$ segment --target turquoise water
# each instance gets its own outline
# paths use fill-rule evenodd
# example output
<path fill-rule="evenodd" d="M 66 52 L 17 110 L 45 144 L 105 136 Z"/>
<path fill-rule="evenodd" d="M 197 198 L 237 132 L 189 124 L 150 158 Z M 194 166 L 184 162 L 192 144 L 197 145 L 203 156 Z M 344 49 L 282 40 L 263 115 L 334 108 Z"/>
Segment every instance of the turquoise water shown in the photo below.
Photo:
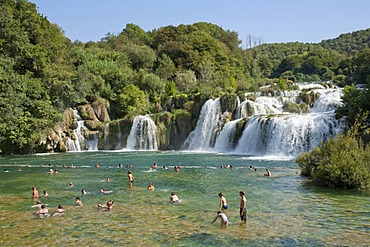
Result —
<path fill-rule="evenodd" d="M 275 161 L 248 159 L 242 156 L 229 156 L 210 153 L 167 152 L 83 152 L 46 155 L 0 157 L 1 168 L 10 172 L 0 172 L 0 246 L 95 246 L 100 245 L 129 246 L 328 246 L 332 245 L 363 246 L 370 245 L 370 192 L 318 188 L 307 184 L 306 178 L 301 177 L 296 164 L 292 161 Z M 30 207 L 34 204 L 31 187 L 36 186 L 41 196 L 43 190 L 47 190 L 50 196 L 38 199 L 47 205 L 50 212 L 54 212 L 61 203 L 65 209 L 65 216 L 40 219 L 35 213 L 37 209 Z M 218 192 L 223 192 L 228 202 L 229 207 L 226 212 L 231 223 L 227 229 L 221 229 L 219 220 L 212 224 L 219 206 Z M 239 212 L 239 190 L 246 191 L 248 221 L 246 225 L 240 225 Z M 110 199 L 114 199 L 115 205 L 112 211 L 98 210 L 97 203 L 105 204 Z M 175 192 L 183 201 L 177 204 L 170 204 L 169 197 L 171 192 Z M 133 188 L 128 187 L 127 170 L 132 170 L 135 180 Z M 265 167 L 271 168 L 273 178 L 263 177 Z M 81 196 L 83 207 L 74 207 L 76 196 Z M 99 193 L 100 188 L 114 191 L 109 195 Z M 155 190 L 150 192 L 146 188 L 149 182 L 153 182 Z M 154 171 L 149 169 L 155 161 L 160 167 Z M 57 174 L 47 174 L 50 168 L 59 170 Z M 182 167 L 178 173 L 173 170 L 174 164 Z M 231 164 L 235 169 L 219 168 Z M 249 169 L 251 165 L 257 167 L 257 173 Z M 83 188 L 89 193 L 80 195 Z M 75 185 L 71 189 L 68 185 L 70 181 Z M 163 165 L 169 166 L 167 170 L 161 169 Z M 104 182 L 108 176 L 112 181 Z M 121 162 L 124 168 L 117 168 Z M 68 168 L 72 163 L 75 168 Z M 17 171 L 20 166 L 23 171 Z M 100 167 L 94 168 L 97 163 Z M 132 168 L 125 167 L 131 164 Z"/>

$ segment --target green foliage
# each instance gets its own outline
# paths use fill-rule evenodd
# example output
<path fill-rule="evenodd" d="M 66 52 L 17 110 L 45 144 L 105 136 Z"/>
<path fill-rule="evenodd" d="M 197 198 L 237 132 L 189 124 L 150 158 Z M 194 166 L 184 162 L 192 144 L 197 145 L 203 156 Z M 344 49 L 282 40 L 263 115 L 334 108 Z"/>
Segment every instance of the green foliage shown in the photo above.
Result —
<path fill-rule="evenodd" d="M 180 71 L 176 73 L 175 82 L 177 90 L 181 93 L 190 93 L 196 85 L 197 81 L 196 77 L 194 72 L 190 70 L 185 70 L 187 71 Z"/>
<path fill-rule="evenodd" d="M 167 83 L 166 82 L 165 89 L 165 94 L 166 98 L 168 97 L 175 96 L 177 92 L 176 86 L 175 82 L 171 81 Z"/>
<path fill-rule="evenodd" d="M 256 39 L 250 36 L 248 47 L 244 50 L 240 47 L 241 43 L 236 32 L 224 29 L 211 23 L 201 22 L 189 25 L 167 26 L 147 32 L 135 24 L 130 23 L 117 35 L 109 33 L 98 42 L 69 42 L 58 25 L 50 23 L 45 16 L 40 15 L 37 11 L 36 5 L 26 0 L 2 0 L 0 7 L 0 80 L 1 86 L 0 147 L 5 153 L 18 152 L 32 152 L 39 137 L 56 122 L 57 116 L 67 108 L 91 103 L 99 99 L 107 100 L 110 105 L 109 114 L 112 120 L 123 117 L 127 114 L 143 114 L 149 111 L 160 112 L 167 99 L 178 94 L 197 95 L 215 98 L 230 92 L 240 95 L 246 92 L 257 91 L 261 87 L 273 82 L 271 78 L 281 78 L 296 81 L 326 80 L 333 79 L 342 85 L 352 83 L 367 83 L 369 76 L 369 69 L 368 30 L 342 35 L 336 40 L 314 44 L 291 43 L 279 44 L 262 44 L 262 39 Z M 367 92 L 351 92 L 345 93 L 343 109 L 337 114 L 353 119 L 360 108 L 368 109 Z M 193 100 L 182 105 L 192 112 L 198 112 L 192 108 L 200 109 L 200 102 Z M 277 80 L 280 89 L 292 89 L 282 80 Z"/>
<path fill-rule="evenodd" d="M 362 30 L 356 31 L 350 33 L 342 34 L 338 37 L 334 39 L 324 40 L 320 43 L 321 46 L 327 49 L 332 49 L 349 56 L 353 56 L 361 50 L 365 49 L 366 48 L 370 48 L 370 28 Z"/>
<path fill-rule="evenodd" d="M 370 48 L 367 48 L 357 54 L 354 59 L 353 63 L 354 65 L 353 82 L 357 84 L 370 84 Z"/>
<path fill-rule="evenodd" d="M 0 80 L 0 110 L 0 149 L 4 154 L 15 153 L 27 153 L 32 152 L 39 138 L 46 134 L 48 129 L 52 127 L 58 119 L 59 115 L 49 98 L 47 92 L 43 86 L 40 79 L 31 78 L 29 74 L 25 75 L 17 75 L 11 71 L 11 64 L 5 64 L 6 61 L 1 61 Z"/>
<path fill-rule="evenodd" d="M 370 189 L 370 146 L 363 144 L 362 140 L 358 135 L 359 131 L 363 128 L 360 123 L 364 120 L 359 119 L 359 122 L 352 127 L 350 131 L 339 135 L 336 139 L 332 138 L 325 143 L 321 143 L 319 147 L 308 153 L 305 153 L 299 156 L 296 161 L 302 168 L 302 175 L 310 176 L 315 184 L 322 186 L 331 187 L 347 188 Z"/>
<path fill-rule="evenodd" d="M 337 118 L 345 117 L 348 126 L 351 127 L 355 122 L 356 118 L 361 112 L 370 111 L 370 101 L 369 103 L 370 95 L 370 91 L 367 87 L 365 90 L 361 89 L 356 89 L 353 84 L 350 86 L 346 86 L 343 90 L 343 94 L 342 98 L 343 104 L 337 109 L 336 114 Z"/>
<path fill-rule="evenodd" d="M 130 84 L 123 88 L 122 92 L 119 96 L 118 103 L 118 110 L 121 114 L 121 116 L 125 116 L 127 114 L 133 116 L 143 114 L 147 111 L 149 106 L 148 102 L 148 98 L 146 94 L 136 86 L 132 84 Z"/>

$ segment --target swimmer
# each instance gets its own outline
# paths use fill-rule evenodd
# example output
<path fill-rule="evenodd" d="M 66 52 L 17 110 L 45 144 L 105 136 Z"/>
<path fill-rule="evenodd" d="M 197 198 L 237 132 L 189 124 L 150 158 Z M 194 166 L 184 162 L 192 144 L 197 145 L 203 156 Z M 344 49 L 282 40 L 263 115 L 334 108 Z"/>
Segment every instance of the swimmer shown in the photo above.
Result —
<path fill-rule="evenodd" d="M 163 166 L 163 169 L 166 170 L 168 169 L 167 166 Z"/>
<path fill-rule="evenodd" d="M 226 199 L 222 193 L 220 192 L 218 195 L 220 199 L 220 206 L 219 210 L 226 210 L 228 207 Z"/>
<path fill-rule="evenodd" d="M 106 182 L 111 182 L 111 179 L 108 177 L 107 176 Z"/>
<path fill-rule="evenodd" d="M 175 203 L 175 202 L 179 202 L 180 200 L 178 196 L 174 193 L 172 191 L 170 198 L 170 202 Z"/>
<path fill-rule="evenodd" d="M 213 224 L 219 217 L 221 220 L 221 228 L 227 228 L 228 223 L 228 219 L 226 215 L 227 214 L 222 213 L 221 211 L 217 211 L 217 214 L 216 218 L 210 223 Z"/>
<path fill-rule="evenodd" d="M 106 205 L 103 205 L 99 203 L 98 205 L 98 209 L 99 208 L 110 210 L 112 209 L 114 205 L 114 201 L 113 200 L 109 200 Z"/>
<path fill-rule="evenodd" d="M 69 187 L 73 187 L 73 183 L 71 182 L 69 182 Z"/>
<path fill-rule="evenodd" d="M 78 197 L 77 196 L 75 203 L 75 205 L 81 207 L 83 205 L 81 199 Z"/>
<path fill-rule="evenodd" d="M 6 169 L 4 169 L 4 172 L 6 173 L 10 172 Z"/>
<path fill-rule="evenodd" d="M 43 204 L 40 209 L 40 210 L 37 211 L 37 215 L 38 214 L 40 218 L 44 218 L 46 216 L 51 216 L 48 214 L 48 210 L 44 204 Z"/>
<path fill-rule="evenodd" d="M 40 209 L 41 209 L 41 207 L 43 204 L 39 201 L 35 201 L 35 204 L 31 206 L 32 208 L 36 207 Z"/>
<path fill-rule="evenodd" d="M 45 189 L 43 192 L 43 196 L 46 197 L 49 195 L 47 191 Z"/>
<path fill-rule="evenodd" d="M 82 189 L 81 191 L 82 195 L 86 195 L 87 193 L 85 189 Z"/>
<path fill-rule="evenodd" d="M 39 198 L 39 193 L 35 185 L 34 187 L 33 185 L 32 189 L 33 193 L 33 197 L 34 199 Z"/>
<path fill-rule="evenodd" d="M 62 205 L 58 205 L 58 208 L 57 209 L 52 216 L 60 216 L 64 215 L 64 210 Z"/>
<path fill-rule="evenodd" d="M 96 164 L 95 167 L 98 168 L 101 166 L 98 164 Z"/>
<path fill-rule="evenodd" d="M 109 194 L 113 191 L 112 190 L 110 191 L 106 191 L 101 188 L 100 191 L 101 193 L 105 194 Z"/>
<path fill-rule="evenodd" d="M 129 188 L 132 188 L 134 181 L 134 176 L 133 176 L 131 171 L 128 171 L 129 186 Z"/>
<path fill-rule="evenodd" d="M 271 174 L 270 170 L 266 167 L 265 166 L 266 174 L 263 175 L 265 176 L 272 177 L 272 172 Z"/>
<path fill-rule="evenodd" d="M 155 190 L 155 188 L 152 183 L 153 182 L 149 182 L 148 188 L 146 189 L 153 191 Z"/>

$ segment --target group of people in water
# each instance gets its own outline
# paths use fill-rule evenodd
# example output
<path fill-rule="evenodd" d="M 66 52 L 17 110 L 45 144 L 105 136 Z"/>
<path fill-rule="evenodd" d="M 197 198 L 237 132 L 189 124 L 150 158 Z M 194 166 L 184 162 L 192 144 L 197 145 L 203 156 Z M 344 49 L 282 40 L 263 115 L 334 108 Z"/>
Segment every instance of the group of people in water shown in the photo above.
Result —
<path fill-rule="evenodd" d="M 216 213 L 217 215 L 211 223 L 212 225 L 217 219 L 221 219 L 221 228 L 225 228 L 228 226 L 229 222 L 227 215 L 226 215 L 228 207 L 227 201 L 225 196 L 221 191 L 218 195 L 220 200 L 219 203 L 219 208 Z M 247 202 L 244 191 L 239 191 L 240 201 L 239 216 L 242 224 L 247 222 Z M 50 216 L 49 211 L 46 207 L 47 204 L 43 204 L 39 201 L 36 201 L 32 207 L 37 207 L 39 210 L 35 213 L 41 218 L 48 216 Z M 112 210 L 114 206 L 114 201 L 111 199 L 105 204 L 98 203 L 97 208 L 105 210 Z M 134 177 L 131 170 L 128 170 L 127 173 L 129 188 L 132 188 L 135 181 Z M 60 216 L 64 215 L 64 209 L 62 205 L 58 205 L 57 209 L 51 216 Z M 177 195 L 173 192 L 172 192 L 169 199 L 172 203 L 182 202 Z M 32 196 L 35 200 L 39 198 L 39 193 L 35 185 L 32 188 Z M 82 201 L 80 197 L 76 197 L 75 206 L 81 207 L 83 205 Z M 149 182 L 147 189 L 154 192 L 155 188 L 153 182 Z M 271 171 L 266 167 L 265 168 L 266 172 L 264 176 L 272 177 Z M 105 194 L 109 194 L 113 191 L 107 191 L 100 187 L 100 193 Z M 157 169 L 158 167 L 157 163 L 154 163 L 150 169 Z M 174 168 L 175 172 L 180 170 L 180 166 L 175 166 Z M 81 190 L 82 195 L 86 195 L 87 193 L 85 189 Z M 258 168 L 250 166 L 250 170 L 256 171 Z M 43 194 L 44 197 L 48 196 L 47 190 L 46 192 L 44 189 Z M 109 182 L 112 180 L 108 177 L 107 179 L 101 181 Z M 69 188 L 74 186 L 72 182 L 69 182 Z M 232 166 L 227 166 L 221 168 L 226 168 L 233 169 Z M 54 174 L 55 172 L 49 171 L 48 173 Z M 118 168 L 122 168 L 121 163 Z M 99 168 L 99 164 L 94 167 Z M 127 168 L 132 168 L 132 166 L 127 166 Z M 167 169 L 167 167 L 163 166 L 163 169 Z"/>

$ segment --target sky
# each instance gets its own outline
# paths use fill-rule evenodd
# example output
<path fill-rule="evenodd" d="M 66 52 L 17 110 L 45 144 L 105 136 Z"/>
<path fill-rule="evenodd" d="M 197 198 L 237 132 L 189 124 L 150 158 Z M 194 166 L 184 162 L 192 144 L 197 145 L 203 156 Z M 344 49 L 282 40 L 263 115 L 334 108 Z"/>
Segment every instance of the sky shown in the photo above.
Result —
<path fill-rule="evenodd" d="M 72 41 L 78 40 L 82 42 L 93 41 L 98 41 L 103 38 L 109 33 L 117 35 L 125 28 L 126 24 L 132 23 L 147 31 L 170 25 L 175 26 L 182 24 L 192 24 L 198 22 L 207 22 L 215 24 L 226 30 L 237 31 L 240 41 L 245 42 L 250 34 L 265 43 L 302 42 L 318 43 L 323 40 L 336 38 L 341 34 L 370 28 L 370 0 L 238 0 L 114 0 L 28 0 L 35 3 L 40 14 L 47 17 L 49 21 L 58 25 L 62 28 L 66 36 Z"/>

